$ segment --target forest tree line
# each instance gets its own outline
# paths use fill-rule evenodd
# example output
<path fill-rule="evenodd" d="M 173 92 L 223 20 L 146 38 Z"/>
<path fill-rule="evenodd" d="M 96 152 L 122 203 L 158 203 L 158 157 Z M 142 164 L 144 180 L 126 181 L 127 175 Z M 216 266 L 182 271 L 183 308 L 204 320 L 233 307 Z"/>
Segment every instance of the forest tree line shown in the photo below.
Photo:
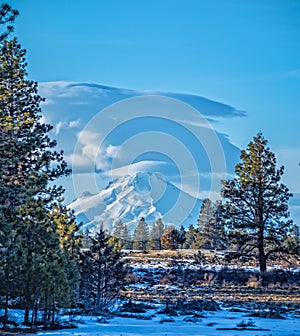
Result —
<path fill-rule="evenodd" d="M 128 230 L 127 225 L 121 221 L 118 222 L 112 234 L 112 235 L 120 240 L 124 249 L 135 250 L 154 250 L 197 249 L 214 249 L 223 250 L 229 248 L 229 243 L 226 236 L 224 222 L 221 209 L 221 202 L 213 202 L 209 199 L 203 199 L 199 217 L 195 226 L 191 224 L 187 229 L 183 226 L 175 227 L 175 225 L 165 225 L 161 218 L 157 219 L 153 225 L 149 225 L 142 216 L 133 233 Z"/>
<path fill-rule="evenodd" d="M 165 225 L 161 217 L 152 225 L 147 223 L 143 216 L 132 233 L 128 228 L 126 224 L 121 221 L 117 223 L 112 235 L 117 238 L 121 243 L 122 248 L 126 250 L 139 250 L 143 251 L 150 250 L 174 250 L 178 249 L 215 250 L 239 250 L 239 244 L 232 239 L 230 231 L 228 231 L 224 214 L 224 209 L 221 201 L 214 202 L 207 198 L 202 201 L 202 203 L 198 220 L 196 225 L 189 225 L 188 229 L 183 226 L 177 227 L 174 225 Z M 282 243 L 299 245 L 299 227 L 295 224 L 293 224 L 289 233 L 282 237 Z"/>

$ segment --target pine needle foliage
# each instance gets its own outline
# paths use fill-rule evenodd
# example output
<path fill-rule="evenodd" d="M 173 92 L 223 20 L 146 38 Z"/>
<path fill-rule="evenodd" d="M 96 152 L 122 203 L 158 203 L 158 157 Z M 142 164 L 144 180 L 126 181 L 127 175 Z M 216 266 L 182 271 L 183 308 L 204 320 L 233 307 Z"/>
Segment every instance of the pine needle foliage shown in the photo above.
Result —
<path fill-rule="evenodd" d="M 286 239 L 290 234 L 293 227 L 288 208 L 288 201 L 292 195 L 289 190 L 281 181 L 284 171 L 284 166 L 277 168 L 275 155 L 267 145 L 267 140 L 263 137 L 262 133 L 258 133 L 248 145 L 246 150 L 241 150 L 241 162 L 236 165 L 234 178 L 222 182 L 223 184 L 222 194 L 225 199 L 224 214 L 231 242 L 236 245 L 237 249 L 244 254 L 249 255 L 254 255 L 257 259 L 261 271 L 266 271 L 267 267 L 267 262 L 271 256 L 281 257 L 287 253 L 293 253 L 297 251 L 297 246 L 292 247 L 285 244 Z"/>

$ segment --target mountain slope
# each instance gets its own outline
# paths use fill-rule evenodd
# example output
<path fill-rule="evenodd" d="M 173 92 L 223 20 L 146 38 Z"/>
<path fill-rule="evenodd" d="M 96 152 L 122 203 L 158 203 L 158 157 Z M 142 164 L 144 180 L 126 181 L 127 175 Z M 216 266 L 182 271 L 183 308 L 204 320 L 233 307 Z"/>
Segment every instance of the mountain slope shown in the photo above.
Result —
<path fill-rule="evenodd" d="M 93 233 L 97 231 L 101 225 L 108 230 L 112 231 L 116 223 L 121 220 L 133 231 L 142 216 L 150 225 L 158 218 L 162 218 L 166 224 L 184 225 L 186 226 L 192 222 L 194 218 L 198 216 L 201 200 L 195 199 L 189 195 L 181 191 L 176 186 L 166 181 L 160 174 L 138 173 L 133 176 L 128 175 L 110 182 L 108 186 L 97 194 L 93 195 L 86 193 L 82 195 L 68 206 L 74 211 L 77 218 L 83 222 L 83 230 L 89 229 Z M 176 202 L 180 197 L 180 203 Z"/>

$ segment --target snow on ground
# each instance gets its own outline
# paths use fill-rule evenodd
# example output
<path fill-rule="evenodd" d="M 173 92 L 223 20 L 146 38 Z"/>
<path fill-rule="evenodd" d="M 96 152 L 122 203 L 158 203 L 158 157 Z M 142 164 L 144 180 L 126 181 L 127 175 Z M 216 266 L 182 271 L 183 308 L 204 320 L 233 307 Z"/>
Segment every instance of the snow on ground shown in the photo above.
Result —
<path fill-rule="evenodd" d="M 174 335 L 179 336 L 236 336 L 244 335 L 249 336 L 300 336 L 300 325 L 299 320 L 290 316 L 284 320 L 276 319 L 251 318 L 243 316 L 243 313 L 237 312 L 230 312 L 225 310 L 210 313 L 206 313 L 207 318 L 201 318 L 195 323 L 183 321 L 184 316 L 173 317 L 175 322 L 171 322 L 159 323 L 163 318 L 171 318 L 166 315 L 156 315 L 150 320 L 144 320 L 133 318 L 129 318 L 115 317 L 108 320 L 108 323 L 98 323 L 98 317 L 80 317 L 77 329 L 62 330 L 53 332 L 50 331 L 40 332 L 39 335 L 62 336 L 76 335 L 85 336 L 85 335 L 94 336 L 170 336 Z M 250 321 L 256 328 L 267 329 L 261 331 L 221 330 L 217 328 L 234 328 L 243 321 L 246 323 Z"/>

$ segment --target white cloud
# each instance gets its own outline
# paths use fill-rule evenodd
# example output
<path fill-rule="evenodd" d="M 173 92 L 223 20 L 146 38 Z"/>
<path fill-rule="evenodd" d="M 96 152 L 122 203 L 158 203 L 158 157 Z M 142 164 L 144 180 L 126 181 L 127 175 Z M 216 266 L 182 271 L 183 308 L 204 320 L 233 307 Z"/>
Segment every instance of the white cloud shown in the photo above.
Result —
<path fill-rule="evenodd" d="M 119 147 L 115 146 L 109 145 L 106 150 L 107 154 L 111 157 L 116 157 L 116 155 L 119 149 Z"/>
<path fill-rule="evenodd" d="M 74 120 L 69 122 L 69 127 L 72 128 L 78 127 L 80 123 L 80 122 L 79 118 L 78 120 Z"/>
<path fill-rule="evenodd" d="M 117 168 L 105 171 L 102 174 L 107 177 L 112 177 L 113 179 L 127 175 L 133 175 L 139 172 L 148 172 L 156 170 L 159 166 L 164 165 L 168 164 L 167 163 L 162 161 L 141 161 L 139 162 L 138 162 L 127 165 Z"/>
<path fill-rule="evenodd" d="M 208 121 L 208 119 L 205 119 L 199 116 L 196 115 L 192 117 L 194 118 L 184 119 L 178 120 L 178 122 L 179 122 L 186 125 L 191 126 L 206 128 L 211 130 L 214 131 L 212 126 Z"/>
<path fill-rule="evenodd" d="M 104 144 L 102 134 L 86 130 L 83 130 L 77 134 L 77 139 L 78 137 L 76 152 L 73 156 L 72 162 L 74 167 L 83 167 L 85 164 L 88 171 L 90 171 L 95 168 L 99 171 L 104 171 L 108 170 L 111 166 L 113 160 L 119 156 L 119 147 L 111 145 L 112 144 L 106 145 Z"/>
<path fill-rule="evenodd" d="M 90 165 L 90 159 L 87 157 L 79 153 L 73 153 L 69 155 L 65 155 L 64 157 L 68 164 L 73 166 L 80 167 L 85 167 Z"/>
<path fill-rule="evenodd" d="M 77 98 L 80 96 L 88 94 L 90 98 L 97 98 L 100 94 L 103 98 L 108 96 L 107 91 L 106 89 L 99 87 L 101 86 L 87 84 L 83 83 L 67 83 L 67 85 L 62 87 L 57 86 L 60 89 L 65 88 L 59 92 L 57 92 L 59 97 L 62 98 Z"/>
<path fill-rule="evenodd" d="M 81 148 L 81 154 L 82 154 L 94 162 L 96 162 L 96 158 L 98 151 L 99 145 L 101 144 L 102 140 L 102 135 L 99 133 L 95 133 L 90 131 L 84 130 L 80 132 L 79 132 L 77 136 L 78 138 L 78 143 Z"/>
<path fill-rule="evenodd" d="M 99 144 L 101 143 L 102 137 L 99 133 L 94 133 L 87 131 L 83 130 L 77 134 L 77 138 L 78 138 L 76 147 L 75 152 L 68 156 L 67 157 L 68 163 L 72 163 L 73 169 L 77 170 L 77 169 L 81 168 L 81 172 L 84 172 L 86 170 L 90 173 L 94 168 L 98 151 Z"/>
<path fill-rule="evenodd" d="M 49 117 L 47 117 L 43 114 L 40 119 L 40 121 L 39 119 L 40 123 L 44 123 L 47 124 L 51 123 L 51 119 L 50 121 Z"/>
<path fill-rule="evenodd" d="M 96 168 L 101 171 L 105 171 L 109 169 L 111 167 L 112 161 L 113 160 L 117 158 L 118 156 L 119 147 L 110 145 L 106 146 L 108 147 L 101 147 L 97 154 L 96 164 Z"/>
<path fill-rule="evenodd" d="M 47 102 L 49 98 L 48 97 L 57 97 L 61 91 L 66 89 L 66 87 L 70 84 L 72 84 L 72 82 L 56 81 L 58 82 L 40 82 L 39 85 L 39 94 L 43 97 L 47 97 L 46 103 L 48 103 Z"/>
<path fill-rule="evenodd" d="M 59 134 L 61 129 L 64 125 L 65 123 L 61 121 L 59 121 L 56 125 L 54 131 L 55 135 L 58 135 Z"/>
<path fill-rule="evenodd" d="M 63 128 L 74 128 L 78 126 L 80 122 L 79 120 L 74 120 L 69 122 L 65 122 L 59 121 L 55 126 L 54 131 L 55 135 L 58 135 Z"/>

